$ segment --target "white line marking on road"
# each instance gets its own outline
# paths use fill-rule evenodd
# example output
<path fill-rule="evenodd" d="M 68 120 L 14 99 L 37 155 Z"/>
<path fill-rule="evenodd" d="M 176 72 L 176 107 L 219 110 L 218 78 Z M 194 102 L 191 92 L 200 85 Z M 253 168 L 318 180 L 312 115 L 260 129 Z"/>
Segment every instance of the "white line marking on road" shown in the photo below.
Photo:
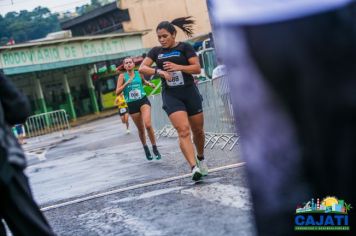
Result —
<path fill-rule="evenodd" d="M 249 189 L 245 187 L 240 186 L 236 186 L 228 184 L 213 183 L 213 184 L 198 186 L 197 188 L 193 188 L 185 189 L 181 191 L 182 194 L 191 195 L 199 199 L 209 201 L 209 202 L 221 204 L 228 207 L 234 207 L 243 210 L 251 210 L 252 208 L 250 194 Z"/>
<path fill-rule="evenodd" d="M 40 149 L 36 149 L 31 151 L 25 152 L 25 155 L 28 157 L 34 156 L 35 157 L 40 161 L 42 161 L 46 160 L 46 154 L 48 150 L 48 148 L 38 148 Z"/>
<path fill-rule="evenodd" d="M 50 149 L 48 148 L 46 148 L 43 152 L 37 155 L 38 159 L 41 161 L 47 160 L 46 159 L 45 155 L 46 155 L 48 150 Z"/>
<path fill-rule="evenodd" d="M 114 203 L 119 203 L 132 201 L 137 200 L 145 199 L 154 197 L 158 196 L 172 192 L 174 192 L 183 189 L 183 187 L 171 187 L 173 188 L 169 188 L 156 190 L 141 194 L 142 195 L 132 197 L 128 197 L 113 201 L 111 202 Z"/>
<path fill-rule="evenodd" d="M 170 182 L 177 180 L 182 179 L 189 177 L 191 177 L 191 174 L 185 174 L 179 176 L 171 177 L 153 181 L 145 183 L 135 185 L 123 188 L 113 190 L 106 192 L 101 193 L 85 197 L 83 197 L 73 200 L 41 208 L 42 211 L 46 211 L 66 206 L 98 198 L 110 195 L 127 191 L 141 188 L 159 184 Z M 245 165 L 245 162 L 239 162 L 241 163 L 237 163 L 220 167 L 209 169 L 209 173 L 212 173 L 224 170 L 235 168 L 237 168 Z"/>

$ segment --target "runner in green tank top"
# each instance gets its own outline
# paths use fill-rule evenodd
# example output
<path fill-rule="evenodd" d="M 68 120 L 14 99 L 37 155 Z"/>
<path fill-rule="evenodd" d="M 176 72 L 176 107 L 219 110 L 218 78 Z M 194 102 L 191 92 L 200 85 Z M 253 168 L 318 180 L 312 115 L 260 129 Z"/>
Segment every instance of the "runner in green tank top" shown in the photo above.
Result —
<path fill-rule="evenodd" d="M 146 94 L 143 88 L 143 85 L 141 77 L 138 71 L 134 71 L 134 76 L 130 83 L 125 87 L 123 91 L 126 102 L 133 102 L 143 98 L 147 95 Z M 124 81 L 125 83 L 129 81 L 130 80 L 130 76 L 127 71 L 124 74 Z"/>
<path fill-rule="evenodd" d="M 143 84 L 150 86 L 154 88 L 155 85 L 145 80 L 143 76 L 141 76 L 139 72 L 134 70 L 135 65 L 132 58 L 125 58 L 123 62 L 124 67 L 126 72 L 120 74 L 118 79 L 116 91 L 116 95 L 123 93 L 128 106 L 129 113 L 137 128 L 138 129 L 139 137 L 143 146 L 147 160 L 152 160 L 153 158 L 147 145 L 146 141 L 146 137 L 145 130 L 147 130 L 148 135 L 151 142 L 154 155 L 157 160 L 161 159 L 161 156 L 157 148 L 155 139 L 154 130 L 151 124 L 151 105 L 149 101 L 143 88 Z"/>

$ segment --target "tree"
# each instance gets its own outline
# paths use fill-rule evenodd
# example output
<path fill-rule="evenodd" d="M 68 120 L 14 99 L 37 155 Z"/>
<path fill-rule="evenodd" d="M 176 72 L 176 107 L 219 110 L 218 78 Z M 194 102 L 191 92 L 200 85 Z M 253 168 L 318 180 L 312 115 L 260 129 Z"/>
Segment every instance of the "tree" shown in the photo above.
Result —
<path fill-rule="evenodd" d="M 52 13 L 48 8 L 40 7 L 40 6 L 31 11 L 23 10 L 19 12 L 8 12 L 4 17 L 0 15 L 0 45 L 5 45 L 11 38 L 15 40 L 16 43 L 19 43 L 40 38 L 45 37 L 48 33 L 53 32 L 60 30 L 60 27 L 57 13 Z"/>
<path fill-rule="evenodd" d="M 100 7 L 101 6 L 101 2 L 98 0 L 91 0 L 91 5 L 96 8 L 96 7 Z"/>

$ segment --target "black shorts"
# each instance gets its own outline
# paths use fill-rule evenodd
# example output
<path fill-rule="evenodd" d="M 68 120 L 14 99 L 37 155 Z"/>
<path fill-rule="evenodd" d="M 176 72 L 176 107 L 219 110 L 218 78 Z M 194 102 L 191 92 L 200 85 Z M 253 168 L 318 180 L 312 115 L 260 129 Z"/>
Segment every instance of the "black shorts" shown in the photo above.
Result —
<path fill-rule="evenodd" d="M 132 114 L 140 112 L 141 105 L 142 106 L 146 104 L 150 106 L 151 106 L 151 104 L 146 95 L 145 97 L 141 98 L 142 99 L 135 101 L 126 103 L 128 104 L 128 105 L 129 114 Z"/>
<path fill-rule="evenodd" d="M 163 106 L 161 107 L 164 109 L 168 116 L 173 113 L 177 111 L 186 111 L 189 117 L 197 114 L 203 112 L 202 105 L 202 97 L 198 89 L 195 84 L 190 86 L 179 88 L 168 88 L 163 90 L 162 93 Z"/>
<path fill-rule="evenodd" d="M 129 112 L 128 109 L 128 107 L 124 108 L 119 108 L 119 115 L 122 116 Z"/>

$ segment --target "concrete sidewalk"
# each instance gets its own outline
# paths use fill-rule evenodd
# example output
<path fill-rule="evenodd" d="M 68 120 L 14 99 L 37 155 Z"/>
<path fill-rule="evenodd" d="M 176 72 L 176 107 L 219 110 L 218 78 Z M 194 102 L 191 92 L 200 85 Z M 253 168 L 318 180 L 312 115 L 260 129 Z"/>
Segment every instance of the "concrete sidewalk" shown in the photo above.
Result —
<path fill-rule="evenodd" d="M 104 110 L 99 113 L 86 115 L 78 118 L 75 120 L 70 122 L 71 127 L 76 127 L 93 121 L 105 118 L 118 114 L 118 110 L 116 107 L 110 109 Z"/>
<path fill-rule="evenodd" d="M 21 145 L 26 153 L 36 153 L 40 152 L 45 149 L 49 148 L 54 147 L 59 144 L 66 141 L 71 140 L 77 137 L 76 133 L 81 132 L 84 126 L 98 120 L 113 116 L 118 114 L 117 108 L 113 109 L 105 110 L 101 112 L 96 114 L 92 114 L 81 117 L 74 121 L 70 121 L 70 125 L 71 129 L 63 131 L 51 133 L 35 137 L 25 139 L 25 144 Z"/>

